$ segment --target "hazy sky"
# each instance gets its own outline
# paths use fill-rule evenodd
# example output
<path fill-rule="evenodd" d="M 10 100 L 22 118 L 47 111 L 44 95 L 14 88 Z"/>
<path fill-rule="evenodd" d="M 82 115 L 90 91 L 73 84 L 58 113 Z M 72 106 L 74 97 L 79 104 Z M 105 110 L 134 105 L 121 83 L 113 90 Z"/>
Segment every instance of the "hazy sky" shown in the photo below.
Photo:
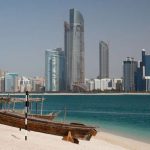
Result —
<path fill-rule="evenodd" d="M 33 76 L 39 75 L 44 76 L 44 64 L 45 66 L 44 56 L 45 50 L 60 47 L 64 48 L 64 29 L 63 25 L 65 20 L 69 22 L 69 8 L 77 8 L 83 14 L 85 25 L 85 57 L 86 77 L 90 78 L 94 78 L 98 75 L 99 69 L 99 40 L 109 41 L 110 52 L 110 77 L 122 77 L 122 63 L 128 55 L 134 57 L 136 60 L 141 59 L 141 50 L 142 48 L 146 49 L 149 54 L 150 52 L 150 0 L 0 0 L 0 69 L 12 72 L 18 72 L 20 75 Z"/>

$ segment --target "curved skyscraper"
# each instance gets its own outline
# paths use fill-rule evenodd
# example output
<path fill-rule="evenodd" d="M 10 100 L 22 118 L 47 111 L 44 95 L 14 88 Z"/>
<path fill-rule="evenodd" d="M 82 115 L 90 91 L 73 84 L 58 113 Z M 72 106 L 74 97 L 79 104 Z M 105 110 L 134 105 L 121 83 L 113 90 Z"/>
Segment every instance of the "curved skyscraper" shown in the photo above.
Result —
<path fill-rule="evenodd" d="M 103 41 L 102 40 L 99 44 L 99 78 L 101 79 L 105 78 L 109 78 L 109 49 L 108 44 L 107 44 Z"/>
<path fill-rule="evenodd" d="M 82 14 L 78 11 L 74 9 L 70 9 L 70 23 L 65 22 L 64 27 L 65 32 L 64 37 L 64 41 L 66 65 L 66 89 L 68 90 L 72 90 L 72 86 L 73 84 L 77 84 L 84 83 L 85 75 L 84 56 L 84 22 Z"/>

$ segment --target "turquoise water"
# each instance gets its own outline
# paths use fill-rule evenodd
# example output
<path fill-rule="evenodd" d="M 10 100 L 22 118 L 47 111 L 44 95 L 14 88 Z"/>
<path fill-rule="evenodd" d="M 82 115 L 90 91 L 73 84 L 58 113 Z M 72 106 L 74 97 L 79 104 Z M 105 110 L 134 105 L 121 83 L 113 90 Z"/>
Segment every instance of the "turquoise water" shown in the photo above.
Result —
<path fill-rule="evenodd" d="M 56 120 L 57 121 L 63 121 L 64 119 L 64 108 L 66 108 L 66 117 L 65 121 L 68 122 L 79 122 L 87 124 L 94 126 L 96 126 L 98 130 L 106 131 L 121 135 L 135 139 L 136 139 L 150 143 L 150 95 L 93 95 L 59 95 L 48 95 L 50 96 L 45 96 L 46 100 L 45 102 L 44 100 L 44 108 L 43 113 L 56 112 L 61 111 L 61 112 Z M 19 108 L 24 107 L 24 104 L 20 104 L 16 107 Z M 34 113 L 35 111 L 35 104 L 33 104 L 32 108 Z M 40 105 L 39 103 L 38 108 L 40 111 Z"/>

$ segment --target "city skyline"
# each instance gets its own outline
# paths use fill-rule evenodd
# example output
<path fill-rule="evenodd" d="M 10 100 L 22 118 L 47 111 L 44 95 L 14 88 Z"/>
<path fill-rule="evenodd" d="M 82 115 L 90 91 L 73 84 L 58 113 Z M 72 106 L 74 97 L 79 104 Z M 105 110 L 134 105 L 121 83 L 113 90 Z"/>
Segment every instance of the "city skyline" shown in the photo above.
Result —
<path fill-rule="evenodd" d="M 24 1 L 14 0 L 13 2 L 8 0 L 9 1 L 0 1 L 0 15 L 1 19 L 0 30 L 1 35 L 0 40 L 0 68 L 3 70 L 7 70 L 11 72 L 16 72 L 19 74 L 30 76 L 44 76 L 44 53 L 45 49 L 53 49 L 56 47 L 62 47 L 64 50 L 64 43 L 63 24 L 64 20 L 68 20 L 68 10 L 71 8 L 75 8 L 81 12 L 84 16 L 85 28 L 85 76 L 89 78 L 95 78 L 99 73 L 99 64 L 98 52 L 99 50 L 98 45 L 100 40 L 109 41 L 110 63 L 110 77 L 121 77 L 123 72 L 122 67 L 122 63 L 125 58 L 129 56 L 134 57 L 136 61 L 140 59 L 140 51 L 144 48 L 149 54 L 150 50 L 149 48 L 150 30 L 150 9 L 149 11 L 150 1 L 146 0 L 142 1 L 138 0 L 128 1 L 130 0 L 124 1 L 115 0 L 107 1 L 96 1 L 98 0 L 90 1 L 69 1 L 65 0 L 61 1 L 39 1 L 41 0 L 33 1 Z"/>

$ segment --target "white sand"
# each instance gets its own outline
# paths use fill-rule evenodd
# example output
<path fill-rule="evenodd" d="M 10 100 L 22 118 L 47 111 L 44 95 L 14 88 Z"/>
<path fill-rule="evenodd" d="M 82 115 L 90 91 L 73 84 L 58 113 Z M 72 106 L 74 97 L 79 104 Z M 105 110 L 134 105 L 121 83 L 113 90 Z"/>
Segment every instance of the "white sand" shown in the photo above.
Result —
<path fill-rule="evenodd" d="M 62 137 L 46 134 L 34 132 L 32 131 L 28 132 L 28 139 L 26 142 L 24 137 L 25 133 L 25 130 L 23 130 L 19 131 L 19 129 L 3 125 L 0 124 L 0 150 L 125 150 L 129 149 L 138 150 L 150 150 L 150 144 L 139 142 L 126 138 L 121 137 L 106 133 L 102 132 L 98 133 L 96 137 L 91 137 L 93 138 L 89 141 L 85 141 L 81 140 L 80 139 L 79 144 L 75 144 L 68 142 L 62 140 Z"/>

